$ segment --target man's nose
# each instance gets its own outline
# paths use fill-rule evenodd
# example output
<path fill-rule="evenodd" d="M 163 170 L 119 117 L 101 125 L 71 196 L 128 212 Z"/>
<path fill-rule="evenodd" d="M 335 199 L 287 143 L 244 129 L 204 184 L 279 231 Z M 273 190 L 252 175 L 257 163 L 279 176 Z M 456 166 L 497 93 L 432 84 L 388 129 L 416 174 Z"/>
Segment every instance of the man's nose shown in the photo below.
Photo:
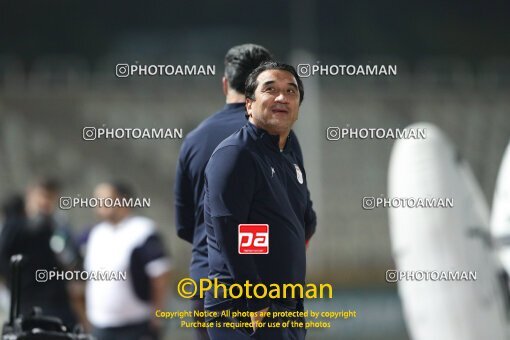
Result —
<path fill-rule="evenodd" d="M 285 93 L 286 92 L 280 92 L 276 98 L 275 99 L 276 102 L 284 103 L 288 103 L 288 99 Z"/>

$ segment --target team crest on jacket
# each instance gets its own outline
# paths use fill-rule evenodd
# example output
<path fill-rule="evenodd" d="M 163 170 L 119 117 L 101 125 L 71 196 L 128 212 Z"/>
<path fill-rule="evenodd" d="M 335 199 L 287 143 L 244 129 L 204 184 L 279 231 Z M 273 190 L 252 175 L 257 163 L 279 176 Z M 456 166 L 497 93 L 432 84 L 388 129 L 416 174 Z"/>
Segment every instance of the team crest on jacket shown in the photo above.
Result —
<path fill-rule="evenodd" d="M 303 176 L 301 171 L 298 165 L 296 164 L 294 164 L 296 170 L 296 174 L 298 182 L 301 184 L 303 184 Z"/>

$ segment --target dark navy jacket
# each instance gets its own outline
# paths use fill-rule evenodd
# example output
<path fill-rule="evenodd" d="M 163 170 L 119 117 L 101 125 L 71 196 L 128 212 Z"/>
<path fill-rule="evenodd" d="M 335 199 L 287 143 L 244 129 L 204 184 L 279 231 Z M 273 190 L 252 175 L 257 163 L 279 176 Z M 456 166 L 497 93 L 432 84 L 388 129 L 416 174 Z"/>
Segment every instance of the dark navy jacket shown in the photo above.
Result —
<path fill-rule="evenodd" d="M 203 197 L 205 167 L 211 155 L 220 142 L 247 123 L 245 107 L 244 102 L 234 104 L 226 104 L 223 109 L 207 118 L 196 128 L 187 135 L 181 148 L 177 167 L 174 191 L 177 235 L 181 238 L 193 244 L 190 271 L 190 275 L 195 281 L 208 276 L 208 267 L 206 233 L 204 226 Z"/>
<path fill-rule="evenodd" d="M 279 137 L 270 135 L 265 131 L 249 123 L 240 130 L 226 139 L 216 148 L 206 168 L 206 183 L 204 203 L 205 219 L 208 241 L 210 279 L 217 278 L 220 282 L 228 284 L 237 283 L 243 284 L 247 281 L 254 285 L 261 283 L 266 284 L 305 283 L 306 266 L 305 243 L 315 231 L 316 218 L 309 195 L 302 158 L 293 133 L 290 134 L 283 151 L 278 150 Z M 240 255 L 238 251 L 238 224 L 269 224 L 269 253 L 262 255 Z M 206 308 L 213 309 L 226 309 L 231 302 L 227 299 L 215 299 L 208 293 L 205 300 Z M 261 310 L 269 305 L 269 299 L 250 299 L 245 302 L 249 310 Z"/>

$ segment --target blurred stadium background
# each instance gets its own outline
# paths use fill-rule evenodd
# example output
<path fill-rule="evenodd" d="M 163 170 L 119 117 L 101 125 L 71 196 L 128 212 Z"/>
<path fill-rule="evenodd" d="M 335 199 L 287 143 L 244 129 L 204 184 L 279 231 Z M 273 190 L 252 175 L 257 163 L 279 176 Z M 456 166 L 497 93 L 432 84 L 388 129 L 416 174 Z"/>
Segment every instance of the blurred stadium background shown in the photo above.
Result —
<path fill-rule="evenodd" d="M 326 140 L 326 128 L 332 126 L 402 128 L 418 120 L 436 123 L 450 137 L 470 163 L 490 204 L 501 158 L 510 135 L 510 60 L 509 29 L 502 16 L 510 10 L 508 3 L 493 6 L 427 2 L 427 7 L 417 7 L 398 0 L 393 9 L 377 3 L 342 4 L 328 1 L 305 1 L 274 3 L 262 0 L 243 10 L 226 0 L 205 4 L 199 9 L 190 3 L 143 5 L 133 2 L 124 3 L 121 10 L 111 3 L 9 2 L 2 5 L 0 57 L 0 198 L 23 189 L 35 175 L 53 174 L 63 181 L 65 196 L 89 196 L 97 182 L 118 177 L 134 182 L 138 195 L 151 198 L 151 208 L 140 212 L 158 221 L 173 256 L 176 279 L 186 276 L 191 247 L 175 237 L 172 187 L 181 140 L 111 140 L 83 141 L 82 127 L 157 127 L 182 128 L 185 134 L 224 103 L 220 85 L 223 57 L 228 47 L 251 41 L 266 46 L 280 60 L 294 64 L 398 64 L 398 77 L 335 77 L 315 76 L 305 79 L 305 99 L 296 129 L 303 148 L 307 173 L 318 219 L 318 229 L 309 249 L 308 280 L 318 282 L 331 282 L 337 290 L 334 301 L 310 301 L 308 308 L 329 310 L 358 310 L 357 319 L 332 321 L 332 329 L 310 330 L 308 339 L 408 339 L 395 286 L 387 284 L 384 279 L 385 270 L 393 268 L 386 210 L 363 211 L 361 204 L 362 196 L 378 196 L 386 193 L 387 170 L 392 140 Z M 115 78 L 115 64 L 137 62 L 144 64 L 216 64 L 216 76 Z M 76 232 L 95 222 L 92 209 L 73 209 L 67 212 Z M 190 339 L 192 334 L 171 321 L 168 332 L 172 339 Z M 169 310 L 188 308 L 187 301 L 179 300 L 173 290 Z"/>

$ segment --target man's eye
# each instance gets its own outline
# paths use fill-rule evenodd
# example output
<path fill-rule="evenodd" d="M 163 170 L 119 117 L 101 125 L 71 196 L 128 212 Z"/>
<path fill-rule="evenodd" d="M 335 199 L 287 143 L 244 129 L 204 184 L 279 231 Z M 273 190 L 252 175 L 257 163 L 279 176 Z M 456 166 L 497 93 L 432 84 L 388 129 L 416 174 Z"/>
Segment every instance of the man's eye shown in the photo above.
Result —
<path fill-rule="evenodd" d="M 294 94 L 296 93 L 296 90 L 294 89 L 289 89 L 288 92 Z"/>
<path fill-rule="evenodd" d="M 265 89 L 265 92 L 274 92 L 274 88 L 273 87 L 269 87 Z"/>

